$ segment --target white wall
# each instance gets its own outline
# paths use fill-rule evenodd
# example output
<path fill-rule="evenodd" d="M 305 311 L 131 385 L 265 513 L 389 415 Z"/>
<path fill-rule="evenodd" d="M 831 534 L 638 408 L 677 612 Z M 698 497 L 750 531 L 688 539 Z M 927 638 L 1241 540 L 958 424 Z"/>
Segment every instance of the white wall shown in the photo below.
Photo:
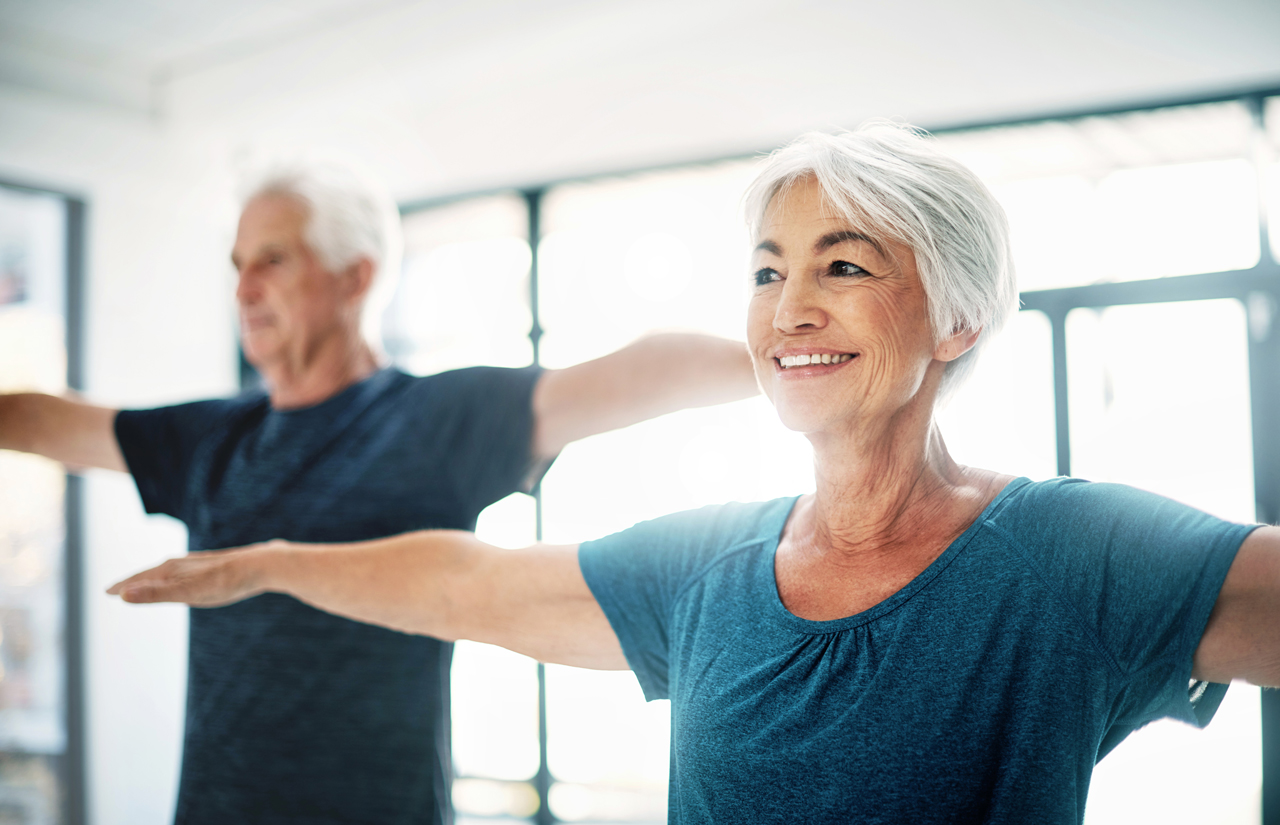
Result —
<path fill-rule="evenodd" d="M 224 229 L 210 219 L 211 182 L 199 163 L 173 150 L 173 143 L 145 120 L 0 87 L 0 177 L 69 188 L 89 199 L 87 286 L 87 394 L 96 401 L 127 407 L 226 393 L 235 387 L 234 345 Z M 185 550 L 185 531 L 169 518 L 145 518 L 129 478 L 112 473 L 91 473 L 87 486 L 85 613 L 87 636 L 88 755 L 91 821 L 99 825 L 165 823 L 171 817 L 179 754 L 185 685 L 186 609 L 171 606 L 137 609 L 102 594 L 104 588 L 117 579 Z"/>

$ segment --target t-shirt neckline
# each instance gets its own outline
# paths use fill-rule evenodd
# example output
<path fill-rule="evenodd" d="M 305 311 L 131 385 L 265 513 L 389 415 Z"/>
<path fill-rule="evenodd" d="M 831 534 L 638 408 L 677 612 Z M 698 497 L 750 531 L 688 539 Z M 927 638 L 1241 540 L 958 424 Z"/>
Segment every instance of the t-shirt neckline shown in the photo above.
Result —
<path fill-rule="evenodd" d="M 347 386 L 330 396 L 310 406 L 279 409 L 271 405 L 269 396 L 266 397 L 268 414 L 273 417 L 296 420 L 319 414 L 322 415 L 335 408 L 341 408 L 366 391 L 378 392 L 386 383 L 387 379 L 399 371 L 393 366 L 385 366 L 366 377 Z"/>
<path fill-rule="evenodd" d="M 834 633 L 867 624 L 896 609 L 925 587 L 951 563 L 1010 495 L 1031 482 L 1029 478 L 1022 476 L 1011 480 L 988 504 L 974 521 L 932 562 L 907 584 L 877 604 L 859 613 L 832 620 L 812 620 L 799 617 L 786 608 L 778 591 L 775 558 L 786 523 L 801 496 L 792 499 L 790 506 L 782 508 L 781 517 L 771 533 L 771 548 L 766 544 L 767 552 L 761 554 L 761 563 L 768 565 L 767 576 L 762 577 L 767 583 L 768 610 L 770 615 L 797 631 L 814 635 Z"/>

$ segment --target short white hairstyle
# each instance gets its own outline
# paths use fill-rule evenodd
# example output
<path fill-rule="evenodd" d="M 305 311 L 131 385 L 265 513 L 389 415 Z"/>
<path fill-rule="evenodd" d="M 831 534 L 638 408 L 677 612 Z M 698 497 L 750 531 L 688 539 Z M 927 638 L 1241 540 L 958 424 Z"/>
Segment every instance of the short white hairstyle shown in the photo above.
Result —
<path fill-rule="evenodd" d="M 388 191 L 370 176 L 349 163 L 332 159 L 295 159 L 272 163 L 250 177 L 242 192 L 242 206 L 261 196 L 274 195 L 292 198 L 306 209 L 304 241 L 326 270 L 337 274 L 362 259 L 370 259 L 374 268 L 374 281 L 365 297 L 361 320 L 362 333 L 371 345 L 381 350 L 381 318 L 394 293 L 401 266 L 403 239 L 399 212 Z"/>
<path fill-rule="evenodd" d="M 939 392 L 940 400 L 949 397 L 971 372 L 980 351 L 1017 309 L 1018 298 L 1006 214 L 989 190 L 973 172 L 941 150 L 935 139 L 915 127 L 875 120 L 854 131 L 834 134 L 808 133 L 770 155 L 745 195 L 744 204 L 753 244 L 758 241 L 769 202 L 798 181 L 816 179 L 827 202 L 842 217 L 870 237 L 903 244 L 912 250 L 925 294 L 934 340 L 939 342 L 957 332 L 981 330 L 974 348 L 947 365 Z"/>

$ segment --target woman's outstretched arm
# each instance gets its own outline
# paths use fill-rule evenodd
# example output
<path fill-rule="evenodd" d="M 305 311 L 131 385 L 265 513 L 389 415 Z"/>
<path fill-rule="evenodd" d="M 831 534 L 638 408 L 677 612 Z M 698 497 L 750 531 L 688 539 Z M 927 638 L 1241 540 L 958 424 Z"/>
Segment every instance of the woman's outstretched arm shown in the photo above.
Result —
<path fill-rule="evenodd" d="M 1242 544 L 1228 573 L 1194 657 L 1193 678 L 1225 683 L 1238 678 L 1263 687 L 1280 687 L 1280 528 L 1264 526 L 1251 533 Z"/>
<path fill-rule="evenodd" d="M 449 640 L 466 639 L 498 645 L 543 661 L 597 669 L 627 669 L 627 663 L 612 628 L 584 580 L 578 564 L 577 546 L 536 545 L 522 550 L 505 550 L 486 545 L 467 532 L 438 530 L 410 533 L 373 541 L 345 544 L 301 544 L 277 541 L 237 549 L 202 552 L 175 559 L 121 581 L 106 591 L 133 603 L 182 602 L 197 607 L 222 606 L 267 592 L 284 593 L 325 611 L 406 632 Z"/>

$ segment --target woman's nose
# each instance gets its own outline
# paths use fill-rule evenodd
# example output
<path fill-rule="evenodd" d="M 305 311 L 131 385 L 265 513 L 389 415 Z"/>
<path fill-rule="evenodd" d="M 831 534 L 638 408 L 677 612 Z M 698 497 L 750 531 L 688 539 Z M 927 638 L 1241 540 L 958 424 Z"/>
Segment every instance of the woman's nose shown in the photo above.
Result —
<path fill-rule="evenodd" d="M 780 298 L 775 311 L 773 326 L 780 332 L 794 332 L 806 329 L 819 329 L 825 326 L 827 317 L 821 301 L 821 291 L 812 279 L 801 276 L 793 276 L 783 281 Z"/>

